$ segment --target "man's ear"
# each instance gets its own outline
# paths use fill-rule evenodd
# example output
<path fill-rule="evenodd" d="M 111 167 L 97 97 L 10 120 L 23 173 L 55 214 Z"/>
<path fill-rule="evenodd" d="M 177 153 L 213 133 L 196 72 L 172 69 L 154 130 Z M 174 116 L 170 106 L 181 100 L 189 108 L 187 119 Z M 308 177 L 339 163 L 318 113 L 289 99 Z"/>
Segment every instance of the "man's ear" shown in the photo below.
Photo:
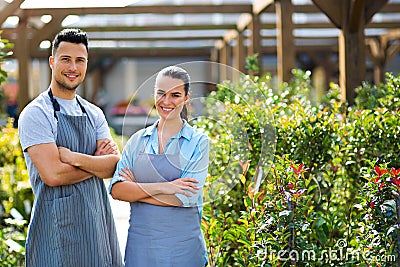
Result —
<path fill-rule="evenodd" d="M 54 58 L 55 57 L 51 56 L 49 58 L 49 64 L 51 68 L 52 70 L 53 68 L 54 62 Z"/>

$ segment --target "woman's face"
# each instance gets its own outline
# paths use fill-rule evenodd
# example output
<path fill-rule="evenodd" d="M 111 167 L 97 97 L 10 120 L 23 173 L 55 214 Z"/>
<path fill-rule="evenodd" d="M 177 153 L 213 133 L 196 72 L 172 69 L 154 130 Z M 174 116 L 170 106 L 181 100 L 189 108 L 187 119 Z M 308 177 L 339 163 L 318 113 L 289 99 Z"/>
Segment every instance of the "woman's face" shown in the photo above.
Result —
<path fill-rule="evenodd" d="M 189 97 L 189 93 L 185 95 L 184 84 L 182 80 L 166 76 L 162 76 L 157 78 L 155 86 L 155 105 L 160 118 L 166 120 L 170 120 L 180 118 L 180 114 L 183 108 L 185 101 L 187 101 Z"/>

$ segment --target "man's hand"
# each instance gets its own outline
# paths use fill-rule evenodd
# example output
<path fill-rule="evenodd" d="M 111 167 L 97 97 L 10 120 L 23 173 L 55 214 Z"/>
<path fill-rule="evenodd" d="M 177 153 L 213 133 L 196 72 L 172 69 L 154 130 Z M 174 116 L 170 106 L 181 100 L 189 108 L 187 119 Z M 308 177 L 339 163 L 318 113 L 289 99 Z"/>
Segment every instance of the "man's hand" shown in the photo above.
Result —
<path fill-rule="evenodd" d="M 84 153 L 74 152 L 64 147 L 58 147 L 58 151 L 61 162 L 76 167 L 97 177 L 102 178 L 109 178 L 113 176 L 115 169 L 115 167 L 120 157 L 118 146 L 111 140 L 105 139 L 103 140 L 97 140 L 97 149 L 94 155 L 89 155 Z"/>
<path fill-rule="evenodd" d="M 115 155 L 119 155 L 120 153 L 119 149 L 116 143 L 112 140 L 108 139 L 104 139 L 97 148 L 94 155 L 97 156 L 114 154 Z"/>
<path fill-rule="evenodd" d="M 61 147 L 58 147 L 59 154 L 60 156 L 60 160 L 64 163 L 74 166 L 74 151 L 73 153 L 70 149 L 63 147 L 59 146 Z"/>

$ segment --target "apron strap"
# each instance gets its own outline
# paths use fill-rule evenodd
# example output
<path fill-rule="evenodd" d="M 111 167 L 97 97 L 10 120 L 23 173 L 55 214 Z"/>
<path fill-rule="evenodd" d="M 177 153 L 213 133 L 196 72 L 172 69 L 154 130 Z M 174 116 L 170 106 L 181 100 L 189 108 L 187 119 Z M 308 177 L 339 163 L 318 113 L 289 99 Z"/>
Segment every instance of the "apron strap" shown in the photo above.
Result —
<path fill-rule="evenodd" d="M 48 94 L 52 103 L 54 111 L 54 116 L 57 120 L 58 122 L 58 118 L 56 114 L 56 111 L 60 111 L 60 106 L 58 102 L 54 97 L 51 89 L 49 89 Z M 80 107 L 82 112 L 87 115 L 87 113 L 85 109 L 76 96 L 77 103 L 78 103 Z"/>
<path fill-rule="evenodd" d="M 184 139 L 184 138 L 182 135 L 179 139 L 178 144 L 176 147 L 175 155 L 176 153 L 177 155 L 180 151 L 181 146 Z"/>
<path fill-rule="evenodd" d="M 53 90 L 49 89 L 48 94 L 52 103 L 54 111 L 54 116 L 58 122 L 58 118 L 56 114 L 56 111 L 60 111 L 60 106 L 57 100 L 53 97 L 52 91 Z"/>
<path fill-rule="evenodd" d="M 178 144 L 175 151 L 175 154 L 178 154 L 180 151 L 181 146 L 184 139 L 184 138 L 182 135 L 179 139 Z M 142 149 L 141 147 L 140 153 L 144 153 L 145 149 L 146 146 L 150 138 L 150 136 L 146 136 L 144 141 L 143 144 Z"/>
<path fill-rule="evenodd" d="M 140 152 L 140 153 L 144 153 L 145 152 L 145 148 L 150 138 L 150 136 L 146 136 L 141 149 Z"/>

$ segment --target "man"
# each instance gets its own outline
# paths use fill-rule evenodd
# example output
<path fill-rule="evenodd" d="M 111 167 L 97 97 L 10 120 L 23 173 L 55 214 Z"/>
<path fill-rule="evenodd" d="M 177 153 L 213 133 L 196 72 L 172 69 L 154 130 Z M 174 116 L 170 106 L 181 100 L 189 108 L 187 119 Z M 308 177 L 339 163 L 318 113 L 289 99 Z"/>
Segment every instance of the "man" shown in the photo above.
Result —
<path fill-rule="evenodd" d="M 52 70 L 52 76 L 49 88 L 35 99 L 22 111 L 19 122 L 19 133 L 21 145 L 23 149 L 35 199 L 31 220 L 29 226 L 26 247 L 26 266 L 52 266 L 90 267 L 99 266 L 123 266 L 114 223 L 106 189 L 102 178 L 112 177 L 116 164 L 120 157 L 119 149 L 112 140 L 104 114 L 99 108 L 76 94 L 76 89 L 84 80 L 87 68 L 88 56 L 88 41 L 86 33 L 78 29 L 65 29 L 58 34 L 53 41 L 52 54 L 49 58 L 49 64 Z"/>

